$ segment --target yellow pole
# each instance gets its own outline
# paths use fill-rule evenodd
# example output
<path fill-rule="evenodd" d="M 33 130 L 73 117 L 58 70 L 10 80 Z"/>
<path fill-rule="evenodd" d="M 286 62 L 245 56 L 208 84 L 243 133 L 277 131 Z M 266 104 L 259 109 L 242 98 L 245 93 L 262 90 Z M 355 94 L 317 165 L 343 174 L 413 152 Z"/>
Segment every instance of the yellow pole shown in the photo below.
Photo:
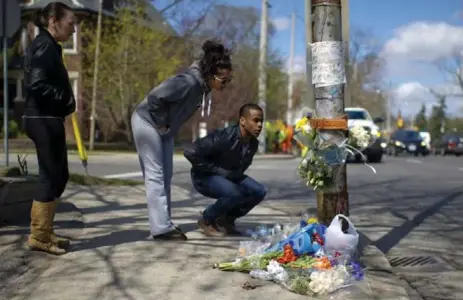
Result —
<path fill-rule="evenodd" d="M 77 146 L 79 156 L 83 166 L 87 172 L 88 153 L 87 152 L 82 140 L 78 122 L 76 113 L 74 111 L 71 116 L 74 134 L 75 139 Z M 64 52 L 62 57 L 65 68 L 66 66 L 64 58 Z"/>

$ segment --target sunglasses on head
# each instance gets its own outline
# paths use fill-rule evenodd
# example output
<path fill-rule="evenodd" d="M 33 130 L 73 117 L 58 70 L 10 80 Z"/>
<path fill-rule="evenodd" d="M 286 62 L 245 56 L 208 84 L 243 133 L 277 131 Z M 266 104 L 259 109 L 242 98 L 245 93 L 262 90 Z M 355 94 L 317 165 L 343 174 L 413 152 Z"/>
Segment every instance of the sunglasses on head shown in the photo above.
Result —
<path fill-rule="evenodd" d="M 216 76 L 214 76 L 214 78 L 224 84 L 231 82 L 232 78 L 233 77 L 227 77 L 223 78 Z"/>

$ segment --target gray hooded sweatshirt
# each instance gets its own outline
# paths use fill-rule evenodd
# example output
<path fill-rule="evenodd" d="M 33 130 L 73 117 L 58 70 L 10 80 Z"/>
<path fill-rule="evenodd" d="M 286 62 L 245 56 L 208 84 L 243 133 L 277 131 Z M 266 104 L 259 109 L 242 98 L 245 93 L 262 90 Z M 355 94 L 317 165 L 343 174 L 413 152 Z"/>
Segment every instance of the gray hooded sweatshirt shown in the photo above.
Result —
<path fill-rule="evenodd" d="M 150 91 L 144 100 L 140 103 L 136 109 L 136 113 L 144 120 L 156 128 L 166 127 L 168 131 L 164 132 L 158 131 L 161 136 L 165 136 L 174 137 L 180 128 L 195 112 L 202 105 L 202 116 L 204 116 L 204 112 L 207 100 L 207 112 L 209 116 L 211 106 L 210 89 L 204 80 L 196 61 L 184 73 L 171 77 Z"/>

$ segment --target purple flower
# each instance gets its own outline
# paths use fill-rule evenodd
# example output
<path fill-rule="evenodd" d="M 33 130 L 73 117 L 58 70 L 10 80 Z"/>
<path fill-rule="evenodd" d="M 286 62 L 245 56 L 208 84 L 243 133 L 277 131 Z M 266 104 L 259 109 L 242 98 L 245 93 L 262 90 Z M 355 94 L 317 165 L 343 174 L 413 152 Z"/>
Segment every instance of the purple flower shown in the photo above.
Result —
<path fill-rule="evenodd" d="M 364 279 L 364 275 L 363 271 L 358 271 L 360 272 L 353 272 L 353 274 L 352 274 L 355 279 L 355 280 L 359 281 Z"/>
<path fill-rule="evenodd" d="M 363 280 L 364 277 L 364 273 L 360 264 L 352 261 L 351 263 L 351 267 L 352 269 L 351 273 L 357 281 L 358 280 Z"/>

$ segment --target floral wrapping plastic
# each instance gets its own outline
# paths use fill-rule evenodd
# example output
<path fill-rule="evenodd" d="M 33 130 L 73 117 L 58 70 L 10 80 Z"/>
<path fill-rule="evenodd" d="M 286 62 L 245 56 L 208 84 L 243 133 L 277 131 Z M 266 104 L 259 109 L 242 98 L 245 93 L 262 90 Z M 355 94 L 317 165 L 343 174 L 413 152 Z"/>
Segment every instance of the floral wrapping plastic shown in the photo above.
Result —
<path fill-rule="evenodd" d="M 327 236 L 327 231 L 329 227 L 311 235 L 312 242 L 317 243 L 322 246 L 315 254 L 310 251 L 301 251 L 299 242 L 291 238 L 305 232 L 313 226 L 313 228 L 324 227 L 316 218 L 310 218 L 308 214 L 303 214 L 300 218 L 289 223 L 275 224 L 272 229 L 266 230 L 267 236 L 252 235 L 253 240 L 241 242 L 237 257 L 234 261 L 215 264 L 214 267 L 224 271 L 247 272 L 251 277 L 263 280 L 276 282 L 292 292 L 309 296 L 313 299 L 321 299 L 326 300 L 343 299 L 347 296 L 362 299 L 368 299 L 370 294 L 368 282 L 364 280 L 363 267 L 353 261 L 352 248 L 356 248 L 357 241 L 352 241 L 348 243 L 342 239 L 338 239 L 339 234 L 332 236 Z M 263 228 L 268 226 L 261 225 L 256 228 L 257 233 Z M 355 227 L 349 222 L 350 226 L 355 233 Z M 340 226 L 336 225 L 330 226 L 334 229 Z M 282 242 L 284 248 L 280 248 Z"/>
<path fill-rule="evenodd" d="M 314 190 L 331 191 L 337 191 L 336 183 L 342 166 L 346 163 L 347 158 L 350 153 L 352 155 L 359 154 L 364 158 L 362 151 L 372 142 L 372 136 L 361 126 L 357 125 L 349 129 L 348 137 L 345 137 L 343 133 L 339 133 L 333 139 L 333 132 L 329 135 L 322 131 L 311 128 L 309 122 L 309 118 L 303 118 L 296 123 L 295 138 L 300 144 L 304 145 L 302 159 L 298 167 L 298 171 L 301 178 L 307 186 L 312 186 Z M 374 168 L 365 163 L 375 173 L 377 172 Z"/>
<path fill-rule="evenodd" d="M 250 275 L 251 277 L 263 280 L 272 281 L 281 285 L 292 292 L 303 295 L 309 296 L 313 299 L 344 299 L 347 294 L 352 295 L 358 295 L 367 298 L 371 291 L 367 282 L 363 280 L 363 270 L 360 265 L 355 263 L 339 264 L 331 262 L 334 265 L 323 269 L 310 268 L 312 269 L 292 269 L 284 268 L 276 260 L 271 260 L 265 270 L 261 269 L 251 270 Z"/>
<path fill-rule="evenodd" d="M 340 168 L 345 162 L 347 157 L 347 152 L 335 144 L 329 145 L 322 140 L 318 134 L 312 134 L 312 139 L 306 137 L 305 141 L 307 146 L 307 150 L 301 162 L 298 167 L 298 171 L 300 176 L 305 182 L 306 185 L 311 186 L 316 190 L 323 190 L 325 191 L 335 189 L 334 183 L 336 182 L 337 176 L 339 176 Z"/>

